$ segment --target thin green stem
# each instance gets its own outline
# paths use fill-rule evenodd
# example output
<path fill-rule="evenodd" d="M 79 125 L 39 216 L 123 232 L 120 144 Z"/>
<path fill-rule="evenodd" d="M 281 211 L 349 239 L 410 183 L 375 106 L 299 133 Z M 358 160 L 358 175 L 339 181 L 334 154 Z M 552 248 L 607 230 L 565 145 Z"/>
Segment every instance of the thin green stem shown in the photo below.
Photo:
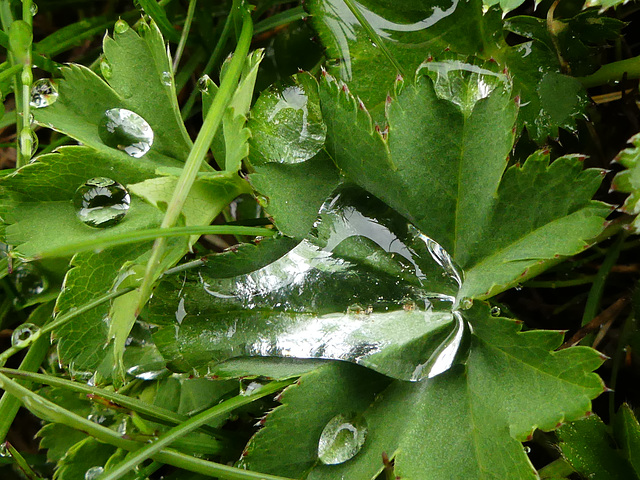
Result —
<path fill-rule="evenodd" d="M 400 64 L 396 60 L 388 49 L 386 45 L 378 34 L 354 3 L 352 0 L 344 0 L 344 2 L 360 24 L 362 26 L 372 43 L 382 51 L 384 55 L 394 67 L 403 77 L 408 77 Z"/>
<path fill-rule="evenodd" d="M 25 372 L 34 372 L 40 367 L 46 356 L 50 345 L 48 336 L 43 336 L 34 343 L 25 356 L 21 363 L 18 371 Z M 4 440 L 19 409 L 21 403 L 13 396 L 5 392 L 0 400 L 0 442 Z M 51 314 L 52 307 L 43 305 L 35 309 L 30 317 L 30 321 L 40 322 L 40 316 L 49 317 Z M 24 384 L 29 385 L 26 381 Z"/>
<path fill-rule="evenodd" d="M 77 316 L 82 314 L 104 303 L 127 293 L 135 289 L 131 287 L 117 291 L 107 293 L 84 305 L 74 310 L 60 316 L 37 331 L 33 333 L 30 337 L 16 345 L 14 345 L 0 354 L 0 366 L 3 366 L 10 357 L 18 352 L 31 345 L 44 335 L 49 333 Z"/>
<path fill-rule="evenodd" d="M 578 79 L 586 88 L 590 88 L 606 84 L 615 81 L 620 81 L 626 76 L 627 79 L 636 79 L 640 78 L 640 56 L 635 57 L 610 63 L 603 66 L 592 74 Z"/>
<path fill-rule="evenodd" d="M 263 228 L 220 225 L 212 225 L 208 226 L 198 226 L 163 228 L 150 229 L 116 234 L 73 243 L 35 254 L 32 258 L 37 260 L 45 258 L 64 257 L 83 252 L 106 249 L 112 247 L 171 237 L 198 235 L 231 235 L 272 236 L 276 234 L 274 230 Z"/>
<path fill-rule="evenodd" d="M 585 325 L 595 318 L 600 305 L 608 275 L 618 258 L 627 235 L 624 231 L 618 234 L 618 237 L 612 246 L 608 250 L 594 281 L 589 293 L 583 316 L 581 326 Z"/>
<path fill-rule="evenodd" d="M 124 438 L 117 432 L 78 415 L 58 405 L 22 386 L 0 372 L 0 387 L 16 397 L 30 410 L 37 416 L 50 422 L 63 424 L 75 429 L 80 430 L 102 442 L 130 451 L 136 451 L 141 447 L 140 443 Z M 162 450 L 151 457 L 156 461 L 201 474 L 226 480 L 290 480 L 283 478 L 244 470 L 199 459 L 171 450 Z"/>
<path fill-rule="evenodd" d="M 190 0 L 186 18 L 181 35 L 180 40 L 177 47 L 173 64 L 173 71 L 176 72 L 182 56 L 191 27 L 195 11 L 197 0 Z"/>
<path fill-rule="evenodd" d="M 624 323 L 612 361 L 612 370 L 609 385 L 612 391 L 609 396 L 609 416 L 611 422 L 613 420 L 615 413 L 615 392 L 619 371 L 623 361 L 627 341 L 634 330 L 634 313 L 631 313 L 627 318 Z"/>
<path fill-rule="evenodd" d="M 570 287 L 593 283 L 596 278 L 596 275 L 591 275 L 573 279 L 562 280 L 540 281 L 533 280 L 526 282 L 522 285 L 526 287 L 537 288 L 561 288 Z"/>
<path fill-rule="evenodd" d="M 19 152 L 16 161 L 16 167 L 18 168 L 29 163 L 33 152 L 33 132 L 31 126 L 31 116 L 30 107 L 31 87 L 33 82 L 32 67 L 32 42 L 29 42 L 23 62 L 23 68 L 21 76 L 21 90 L 22 100 L 20 105 L 22 118 L 22 128 L 20 131 L 18 140 L 19 146 Z M 32 11 L 33 5 L 32 0 L 22 0 L 22 18 L 31 30 L 33 23 L 33 18 Z"/>
<path fill-rule="evenodd" d="M 30 382 L 62 388 L 84 394 L 99 401 L 100 398 L 112 403 L 114 407 L 121 407 L 136 412 L 143 417 L 162 423 L 170 425 L 174 425 L 179 424 L 188 420 L 187 416 L 150 404 L 129 396 L 120 393 L 123 389 L 118 393 L 98 387 L 93 387 L 86 384 L 65 379 L 49 375 L 34 373 L 30 371 L 24 371 L 21 365 L 20 370 L 6 368 L 0 367 L 0 372 L 10 378 L 27 380 Z M 202 429 L 212 435 L 218 437 L 223 437 L 214 429 L 207 427 Z M 126 385 L 130 385 L 134 382 L 132 382 Z"/>
<path fill-rule="evenodd" d="M 17 467 L 21 470 L 27 480 L 41 480 L 41 478 L 29 465 L 22 455 L 8 442 L 6 441 L 5 446 L 13 458 L 15 462 Z"/>
<path fill-rule="evenodd" d="M 302 6 L 298 6 L 271 16 L 257 23 L 254 30 L 254 35 L 258 35 L 265 32 L 286 24 L 306 18 L 308 15 Z"/>
<path fill-rule="evenodd" d="M 264 386 L 253 394 L 245 396 L 240 395 L 227 400 L 192 417 L 187 421 L 171 429 L 153 442 L 148 444 L 141 448 L 100 477 L 100 480 L 117 480 L 121 478 L 140 464 L 174 442 L 179 438 L 187 434 L 201 426 L 225 415 L 244 405 L 251 403 L 257 399 L 274 393 L 291 384 L 292 380 L 287 381 L 272 382 Z"/>
<path fill-rule="evenodd" d="M 220 62 L 220 58 L 229 38 L 231 32 L 231 28 L 233 24 L 233 16 L 231 12 L 226 18 L 222 31 L 212 54 L 203 70 L 202 75 L 209 75 L 215 66 Z M 199 93 L 198 89 L 194 89 L 182 108 L 181 115 L 184 121 L 189 118 L 197 97 Z"/>
<path fill-rule="evenodd" d="M 558 458 L 538 471 L 540 479 L 557 478 L 563 478 L 568 476 L 575 472 L 575 471 L 567 461 L 563 458 Z"/>
<path fill-rule="evenodd" d="M 160 228 L 169 228 L 174 226 L 179 217 L 190 190 L 195 180 L 213 138 L 222 122 L 222 118 L 237 86 L 250 47 L 253 28 L 252 21 L 249 13 L 245 9 L 243 17 L 243 26 L 236 50 L 229 66 L 228 70 L 212 103 L 203 125 L 190 152 L 173 194 Z M 167 242 L 166 236 L 155 240 L 140 291 L 138 311 L 140 311 L 150 296 L 154 284 L 161 272 L 158 272 Z"/>

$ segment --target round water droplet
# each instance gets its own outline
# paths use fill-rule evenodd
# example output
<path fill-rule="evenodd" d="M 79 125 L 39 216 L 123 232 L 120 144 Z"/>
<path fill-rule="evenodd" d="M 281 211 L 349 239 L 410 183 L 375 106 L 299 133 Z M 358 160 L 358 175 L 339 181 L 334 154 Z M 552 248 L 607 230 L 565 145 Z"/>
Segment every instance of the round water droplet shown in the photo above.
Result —
<path fill-rule="evenodd" d="M 101 466 L 96 466 L 89 468 L 85 473 L 84 479 L 87 480 L 94 480 L 98 478 L 104 471 L 104 468 Z"/>
<path fill-rule="evenodd" d="M 129 29 L 129 26 L 127 22 L 123 20 L 120 19 L 115 23 L 114 28 L 114 32 L 120 34 L 124 33 L 125 32 Z"/>
<path fill-rule="evenodd" d="M 334 465 L 343 463 L 354 457 L 361 449 L 364 444 L 367 433 L 367 427 L 364 418 L 356 414 L 339 414 L 329 421 L 323 430 L 319 440 L 318 451 L 318 456 L 321 462 L 328 465 Z"/>
<path fill-rule="evenodd" d="M 111 78 L 112 74 L 112 67 L 110 63 L 104 58 L 100 61 L 100 67 L 101 73 L 104 79 L 108 80 Z"/>
<path fill-rule="evenodd" d="M 32 16 L 35 16 L 38 12 L 38 6 L 36 3 L 32 3 L 30 7 L 30 12 Z"/>
<path fill-rule="evenodd" d="M 99 126 L 99 135 L 103 142 L 108 146 L 122 151 L 135 158 L 139 158 L 146 154 L 152 146 L 154 138 L 154 133 L 150 126 L 141 116 L 127 109 L 114 108 L 106 111 Z"/>
<path fill-rule="evenodd" d="M 75 191 L 74 204 L 78 216 L 80 220 L 89 226 L 99 228 L 109 227 L 117 224 L 124 218 L 130 206 L 130 196 L 127 190 L 120 184 L 111 179 L 103 177 L 97 177 L 89 180 Z"/>
<path fill-rule="evenodd" d="M 163 72 L 162 73 L 162 83 L 166 86 L 171 86 L 172 82 L 172 76 L 170 72 L 166 71 L 165 71 Z"/>
<path fill-rule="evenodd" d="M 493 306 L 490 311 L 492 317 L 497 317 L 501 315 L 501 311 L 500 307 L 497 306 Z"/>
<path fill-rule="evenodd" d="M 58 97 L 57 85 L 49 79 L 41 79 L 34 82 L 31 91 L 30 106 L 34 108 L 41 108 L 46 107 L 54 103 Z"/>
<path fill-rule="evenodd" d="M 31 323 L 24 323 L 15 329 L 12 334 L 11 338 L 11 342 L 13 346 L 17 346 L 28 339 L 39 330 L 39 327 Z"/>
<path fill-rule="evenodd" d="M 23 298 L 33 297 L 34 296 L 43 293 L 48 287 L 48 282 L 45 276 L 32 264 L 23 264 L 14 269 L 13 276 L 14 284 L 17 291 Z"/>
<path fill-rule="evenodd" d="M 197 86 L 201 93 L 203 93 L 203 94 L 208 92 L 208 83 L 210 79 L 208 75 L 204 75 L 198 80 L 197 85 Z"/>
<path fill-rule="evenodd" d="M 531 452 L 531 448 L 528 446 L 524 446 L 524 449 L 525 453 L 529 454 Z"/>
<path fill-rule="evenodd" d="M 11 456 L 11 455 L 7 446 L 5 441 L 5 443 L 0 444 L 0 457 L 7 457 Z"/>

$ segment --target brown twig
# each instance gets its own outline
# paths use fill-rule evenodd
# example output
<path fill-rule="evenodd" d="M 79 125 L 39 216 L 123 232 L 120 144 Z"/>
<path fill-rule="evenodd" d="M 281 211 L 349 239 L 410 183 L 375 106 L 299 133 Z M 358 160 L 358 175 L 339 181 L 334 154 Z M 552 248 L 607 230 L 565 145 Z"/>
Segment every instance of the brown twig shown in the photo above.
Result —
<path fill-rule="evenodd" d="M 622 312 L 626 308 L 630 301 L 630 295 L 625 295 L 619 299 L 574 334 L 571 339 L 564 343 L 558 350 L 570 347 L 576 345 L 585 337 L 589 334 L 597 330 L 602 326 L 608 323 L 611 324 Z"/>

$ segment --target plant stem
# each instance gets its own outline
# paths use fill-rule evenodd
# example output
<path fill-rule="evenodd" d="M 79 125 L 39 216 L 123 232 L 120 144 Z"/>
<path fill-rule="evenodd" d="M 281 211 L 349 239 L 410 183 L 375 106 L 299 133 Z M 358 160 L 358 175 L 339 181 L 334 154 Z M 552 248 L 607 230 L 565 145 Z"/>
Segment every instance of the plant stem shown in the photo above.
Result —
<path fill-rule="evenodd" d="M 188 37 L 190 32 L 191 26 L 195 11 L 197 0 L 190 0 L 186 19 L 184 24 L 183 29 L 179 43 L 177 47 L 173 64 L 173 72 L 176 72 Z"/>
<path fill-rule="evenodd" d="M 150 229 L 123 233 L 69 244 L 39 253 L 33 256 L 34 261 L 45 258 L 63 257 L 82 252 L 100 250 L 117 246 L 170 237 L 213 234 L 220 235 L 274 236 L 276 231 L 264 228 L 218 225 L 198 226 L 163 228 Z"/>
<path fill-rule="evenodd" d="M 615 264 L 617 260 L 627 235 L 624 231 L 618 234 L 618 237 L 612 246 L 608 250 L 594 281 L 589 293 L 583 316 L 581 325 L 583 326 L 590 322 L 596 315 L 600 305 L 607 277 L 612 268 Z"/>
<path fill-rule="evenodd" d="M 196 429 L 201 426 L 229 413 L 237 408 L 252 402 L 258 398 L 274 393 L 291 384 L 291 380 L 287 381 L 272 382 L 264 386 L 252 395 L 243 396 L 241 395 L 234 397 L 204 411 L 192 417 L 187 421 L 171 429 L 160 437 L 155 441 L 146 445 L 124 460 L 100 477 L 100 480 L 118 480 L 132 470 L 138 465 L 154 455 L 164 448 L 170 445 L 177 439 Z"/>
<path fill-rule="evenodd" d="M 13 458 L 15 462 L 17 467 L 21 470 L 27 480 L 41 480 L 41 477 L 37 475 L 18 451 L 8 442 L 6 442 L 5 446 Z"/>
<path fill-rule="evenodd" d="M 29 350 L 22 361 L 18 371 L 27 373 L 36 371 L 39 368 L 47 354 L 50 344 L 48 337 L 44 336 L 36 341 Z M 12 395 L 4 393 L 0 401 L 0 442 L 4 441 L 12 423 L 20 407 L 20 402 Z M 43 305 L 37 308 L 30 316 L 30 320 L 35 320 L 35 317 L 40 315 L 49 317 L 51 314 L 52 307 Z"/>
<path fill-rule="evenodd" d="M 561 478 L 570 475 L 576 471 L 572 467 L 564 458 L 559 458 L 537 471 L 541 479 L 554 478 Z"/>
<path fill-rule="evenodd" d="M 635 57 L 610 63 L 603 66 L 592 74 L 578 79 L 586 88 L 590 88 L 602 85 L 614 81 L 619 81 L 623 79 L 626 73 L 626 78 L 631 79 L 635 79 L 640 78 L 640 56 Z"/>
<path fill-rule="evenodd" d="M 586 284 L 593 283 L 596 278 L 596 274 L 573 279 L 562 280 L 538 281 L 534 280 L 525 282 L 523 285 L 524 287 L 537 288 L 561 288 L 577 286 Z"/>
<path fill-rule="evenodd" d="M 16 397 L 29 409 L 39 417 L 51 422 L 59 423 L 84 432 L 105 443 L 130 451 L 136 451 L 141 447 L 140 443 L 124 438 L 117 432 L 71 412 L 22 386 L 0 373 L 0 387 Z M 290 480 L 284 478 L 244 470 L 199 459 L 171 450 L 162 450 L 151 457 L 156 461 L 201 474 L 226 480 Z M 259 391 L 252 398 L 259 398 L 261 391 Z"/>
<path fill-rule="evenodd" d="M 23 60 L 23 67 L 21 76 L 22 92 L 21 112 L 22 118 L 22 127 L 20 131 L 18 140 L 19 148 L 16 163 L 17 168 L 27 164 L 32 157 L 33 145 L 33 133 L 31 127 L 31 115 L 30 108 L 31 86 L 33 81 L 32 68 L 32 42 L 30 42 L 26 50 L 26 54 Z M 33 4 L 31 0 L 22 0 L 22 20 L 32 29 L 33 20 L 32 9 Z"/>
<path fill-rule="evenodd" d="M 222 118 L 236 88 L 250 47 L 253 28 L 251 17 L 247 10 L 243 10 L 243 26 L 236 50 L 225 77 L 221 83 L 220 88 L 212 103 L 203 125 L 190 152 L 160 228 L 169 228 L 174 226 L 180 215 L 185 202 L 213 138 L 221 124 Z M 140 289 L 139 302 L 137 310 L 139 312 L 147 301 L 151 293 L 153 285 L 159 276 L 158 270 L 167 244 L 166 238 L 162 237 L 155 240 L 152 251 Z"/>
<path fill-rule="evenodd" d="M 610 423 L 613 422 L 615 411 L 615 392 L 619 371 L 623 361 L 627 341 L 634 330 L 634 313 L 632 312 L 626 319 L 618 339 L 618 343 L 612 360 L 612 369 L 609 383 L 609 387 L 612 391 L 609 396 L 609 415 Z"/>
<path fill-rule="evenodd" d="M 31 345 L 44 335 L 56 329 L 73 318 L 86 312 L 106 302 L 132 291 L 134 287 L 130 287 L 117 291 L 105 294 L 77 309 L 60 316 L 53 321 L 47 324 L 42 328 L 35 332 L 28 338 L 20 343 L 9 348 L 0 354 L 0 366 L 3 366 L 10 357 L 16 353 Z"/>
<path fill-rule="evenodd" d="M 344 2 L 365 31 L 372 43 L 381 50 L 384 55 L 394 67 L 403 77 L 407 77 L 406 73 L 400 64 L 396 60 L 388 49 L 384 42 L 354 3 L 352 0 L 344 0 Z"/>
<path fill-rule="evenodd" d="M 271 16 L 261 21 L 255 25 L 254 35 L 258 35 L 265 32 L 289 23 L 306 18 L 308 15 L 302 6 L 298 6 Z"/>

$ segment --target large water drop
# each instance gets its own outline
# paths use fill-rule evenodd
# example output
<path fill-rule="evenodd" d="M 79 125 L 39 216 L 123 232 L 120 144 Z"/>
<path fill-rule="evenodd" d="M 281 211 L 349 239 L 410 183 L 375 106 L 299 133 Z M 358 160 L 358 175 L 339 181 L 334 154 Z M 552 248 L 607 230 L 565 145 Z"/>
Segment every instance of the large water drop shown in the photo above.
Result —
<path fill-rule="evenodd" d="M 84 480 L 96 480 L 103 472 L 104 474 L 104 468 L 101 466 L 95 466 L 90 468 L 86 471 L 84 476 Z"/>
<path fill-rule="evenodd" d="M 327 465 L 335 465 L 343 463 L 354 457 L 361 449 L 365 442 L 367 433 L 367 426 L 363 417 L 356 414 L 339 414 L 329 421 L 323 430 L 319 440 L 318 449 L 318 456 L 321 462 Z"/>
<path fill-rule="evenodd" d="M 41 108 L 46 107 L 54 103 L 58 98 L 58 92 L 56 84 L 49 79 L 41 79 L 34 82 L 31 91 L 30 106 L 34 108 Z"/>
<path fill-rule="evenodd" d="M 43 293 L 48 287 L 48 280 L 38 269 L 38 268 L 31 264 L 23 264 L 14 269 L 12 276 L 16 290 L 23 299 L 23 300 Z"/>
<path fill-rule="evenodd" d="M 154 135 L 153 131 L 145 119 L 136 113 L 126 109 L 118 108 L 114 108 L 106 111 L 99 126 L 99 135 L 104 144 L 108 146 L 122 151 L 135 158 L 139 158 L 146 154 L 150 149 L 153 143 Z"/>
<path fill-rule="evenodd" d="M 77 189 L 74 199 L 74 204 L 78 218 L 84 223 L 89 226 L 99 228 L 109 227 L 117 224 L 125 217 L 130 205 L 130 196 L 126 188 L 117 182 L 111 179 L 103 177 L 97 177 L 89 180 Z"/>
<path fill-rule="evenodd" d="M 39 327 L 31 323 L 24 323 L 13 331 L 11 338 L 11 342 L 13 346 L 17 346 L 26 341 L 34 334 L 39 330 Z"/>

